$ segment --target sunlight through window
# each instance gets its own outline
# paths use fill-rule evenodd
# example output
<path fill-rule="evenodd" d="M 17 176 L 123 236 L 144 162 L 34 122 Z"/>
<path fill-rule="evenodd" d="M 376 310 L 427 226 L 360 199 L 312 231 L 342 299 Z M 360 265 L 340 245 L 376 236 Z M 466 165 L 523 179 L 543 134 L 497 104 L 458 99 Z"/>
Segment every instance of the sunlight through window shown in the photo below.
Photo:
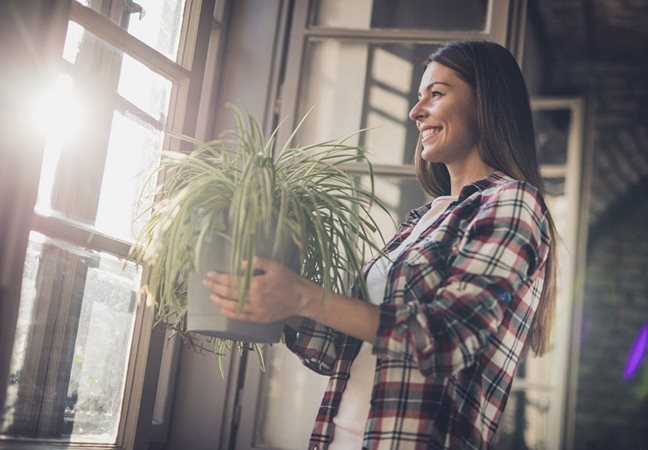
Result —
<path fill-rule="evenodd" d="M 43 157 L 36 210 L 42 213 L 46 213 L 50 210 L 49 205 L 57 167 L 61 150 L 65 142 L 78 135 L 84 124 L 84 109 L 81 101 L 75 91 L 72 78 L 66 74 L 61 74 L 54 81 L 37 99 L 34 103 L 31 120 L 33 129 L 46 140 L 46 144 Z"/>
<path fill-rule="evenodd" d="M 66 74 L 61 74 L 56 79 L 44 92 L 36 102 L 33 110 L 32 121 L 34 129 L 50 143 L 61 144 L 78 133 L 83 124 L 83 109 L 82 104 L 75 92 L 72 78 Z"/>

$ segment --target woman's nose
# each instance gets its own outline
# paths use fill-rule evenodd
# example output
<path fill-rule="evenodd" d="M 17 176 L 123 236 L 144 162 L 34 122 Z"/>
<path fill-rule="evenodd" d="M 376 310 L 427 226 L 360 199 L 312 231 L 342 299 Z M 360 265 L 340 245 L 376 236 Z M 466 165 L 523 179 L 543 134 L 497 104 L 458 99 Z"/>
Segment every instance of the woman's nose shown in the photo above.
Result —
<path fill-rule="evenodd" d="M 426 113 L 425 108 L 422 107 L 421 102 L 422 101 L 418 101 L 412 108 L 409 113 L 409 118 L 414 121 L 420 120 L 426 116 Z"/>

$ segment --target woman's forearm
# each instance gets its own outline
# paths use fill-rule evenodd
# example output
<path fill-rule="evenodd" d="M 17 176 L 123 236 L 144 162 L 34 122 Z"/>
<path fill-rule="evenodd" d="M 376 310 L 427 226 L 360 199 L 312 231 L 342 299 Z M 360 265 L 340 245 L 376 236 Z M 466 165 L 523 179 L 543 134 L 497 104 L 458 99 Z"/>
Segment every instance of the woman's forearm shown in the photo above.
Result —
<path fill-rule="evenodd" d="M 343 333 L 368 342 L 373 342 L 378 330 L 380 315 L 380 307 L 356 298 L 335 294 L 327 301 L 323 300 L 321 296 L 321 291 L 314 290 L 302 313 L 303 316 Z"/>

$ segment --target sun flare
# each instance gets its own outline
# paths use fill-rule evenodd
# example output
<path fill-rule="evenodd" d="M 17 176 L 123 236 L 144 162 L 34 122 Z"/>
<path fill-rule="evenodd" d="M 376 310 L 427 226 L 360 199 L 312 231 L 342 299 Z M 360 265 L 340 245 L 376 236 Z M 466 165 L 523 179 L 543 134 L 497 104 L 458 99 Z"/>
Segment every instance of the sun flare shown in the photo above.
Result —
<path fill-rule="evenodd" d="M 66 74 L 61 74 L 45 89 L 35 102 L 33 109 L 32 122 L 34 129 L 50 143 L 62 143 L 76 136 L 83 125 L 84 111 L 82 103 L 75 90 L 72 78 Z"/>

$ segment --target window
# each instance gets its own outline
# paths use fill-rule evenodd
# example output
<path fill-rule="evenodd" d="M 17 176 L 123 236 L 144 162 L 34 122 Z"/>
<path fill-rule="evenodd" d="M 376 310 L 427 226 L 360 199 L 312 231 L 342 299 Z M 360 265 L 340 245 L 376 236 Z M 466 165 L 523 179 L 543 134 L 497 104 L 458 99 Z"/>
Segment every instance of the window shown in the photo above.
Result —
<path fill-rule="evenodd" d="M 140 417 L 142 401 L 152 403 L 152 398 L 142 399 L 152 324 L 152 308 L 146 305 L 141 289 L 143 270 L 128 259 L 130 246 L 142 220 L 136 202 L 139 192 L 154 187 L 147 174 L 158 164 L 162 149 L 177 149 L 177 144 L 166 137 L 165 131 L 194 135 L 199 96 L 202 86 L 214 1 L 186 0 L 81 0 L 68 2 L 69 14 L 59 73 L 47 87 L 35 87 L 36 97 L 28 107 L 33 113 L 33 129 L 43 134 L 46 141 L 34 214 L 26 252 L 14 342 L 11 351 L 8 382 L 0 423 L 0 444 L 29 440 L 29 447 L 50 443 L 131 448 L 135 439 L 139 420 L 152 420 Z"/>

